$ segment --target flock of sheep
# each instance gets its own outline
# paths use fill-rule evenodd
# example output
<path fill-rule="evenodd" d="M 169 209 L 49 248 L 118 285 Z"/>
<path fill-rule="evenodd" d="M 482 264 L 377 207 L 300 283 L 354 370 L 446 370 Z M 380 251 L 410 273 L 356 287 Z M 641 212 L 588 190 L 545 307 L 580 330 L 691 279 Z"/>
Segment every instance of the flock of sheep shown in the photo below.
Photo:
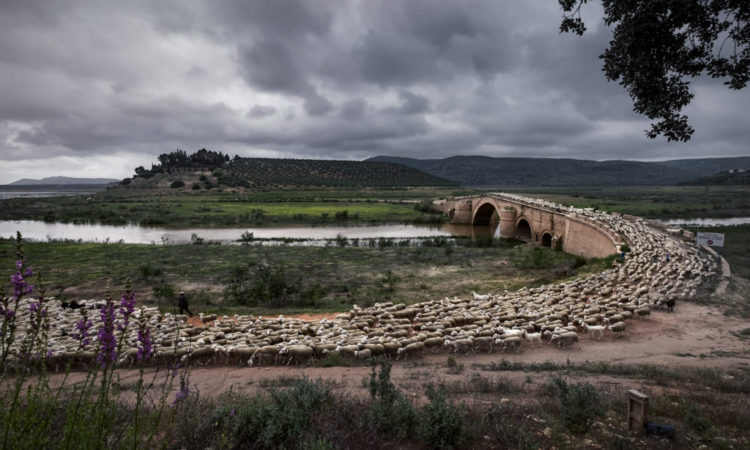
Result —
<path fill-rule="evenodd" d="M 564 348 L 578 343 L 580 333 L 586 332 L 594 339 L 601 339 L 606 333 L 623 334 L 629 319 L 647 317 L 653 309 L 674 305 L 675 300 L 693 297 L 704 281 L 715 275 L 716 262 L 694 245 L 681 243 L 653 230 L 640 218 L 628 219 L 596 211 L 579 209 L 508 194 L 501 194 L 517 200 L 584 216 L 617 233 L 628 243 L 631 250 L 622 261 L 612 268 L 589 277 L 557 284 L 484 295 L 474 293 L 464 298 L 447 298 L 409 305 L 382 303 L 366 308 L 355 307 L 331 320 L 308 321 L 283 317 L 273 318 L 242 316 L 216 318 L 205 316 L 203 326 L 188 326 L 185 316 L 159 312 L 154 306 L 135 310 L 118 361 L 125 366 L 136 360 L 137 331 L 131 324 L 139 319 L 148 323 L 154 343 L 154 356 L 157 361 L 176 357 L 202 364 L 209 362 L 255 366 L 259 365 L 302 363 L 336 353 L 354 358 L 388 357 L 403 359 L 419 355 L 426 351 L 465 354 L 473 352 L 520 352 L 527 346 L 549 344 Z M 73 359 L 84 362 L 95 358 L 98 345 L 95 334 L 89 345 L 81 350 L 74 336 L 81 311 L 68 309 L 53 301 L 48 303 L 50 317 L 55 317 L 48 334 L 48 360 L 54 367 Z M 90 309 L 88 315 L 94 322 L 94 330 L 99 324 L 97 307 L 102 301 L 80 302 Z M 22 340 L 26 314 L 19 314 L 18 342 Z M 28 311 L 28 300 L 23 300 L 19 312 Z"/>

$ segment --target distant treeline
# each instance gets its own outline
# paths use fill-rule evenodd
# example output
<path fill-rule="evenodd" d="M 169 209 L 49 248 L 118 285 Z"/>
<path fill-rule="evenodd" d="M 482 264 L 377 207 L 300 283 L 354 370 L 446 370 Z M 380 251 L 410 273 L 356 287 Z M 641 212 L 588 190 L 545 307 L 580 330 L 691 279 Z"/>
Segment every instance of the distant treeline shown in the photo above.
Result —
<path fill-rule="evenodd" d="M 183 150 L 177 149 L 175 152 L 163 153 L 157 157 L 159 164 L 153 164 L 150 170 L 141 166 L 135 167 L 135 176 L 142 178 L 149 178 L 157 174 L 164 173 L 171 173 L 177 169 L 186 168 L 191 168 L 196 169 L 205 168 L 211 170 L 221 167 L 230 161 L 230 156 L 222 153 L 209 150 L 203 148 L 189 155 Z"/>

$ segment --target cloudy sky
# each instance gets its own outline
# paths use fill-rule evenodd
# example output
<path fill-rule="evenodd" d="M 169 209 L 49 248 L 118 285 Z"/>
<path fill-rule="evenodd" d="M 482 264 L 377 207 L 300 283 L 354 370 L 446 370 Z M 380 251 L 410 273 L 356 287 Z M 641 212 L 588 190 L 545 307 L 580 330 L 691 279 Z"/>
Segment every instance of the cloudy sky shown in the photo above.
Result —
<path fill-rule="evenodd" d="M 589 31 L 582 37 L 558 33 L 561 12 L 556 0 L 407 0 L 263 0 L 158 0 L 99 1 L 75 0 L 0 0 L 0 183 L 54 175 L 121 178 L 131 175 L 135 166 L 156 163 L 155 155 L 179 148 L 189 151 L 206 148 L 244 156 L 346 159 L 362 159 L 378 155 L 435 158 L 459 155 L 518 156 L 656 160 L 697 157 L 750 155 L 750 90 L 727 91 L 720 83 L 706 78 L 694 82 L 695 99 L 686 112 L 696 130 L 691 143 L 667 143 L 665 139 L 650 140 L 643 135 L 650 122 L 632 112 L 631 100 L 619 85 L 605 81 L 599 58 L 612 33 L 602 22 L 597 4 L 584 11 Z"/>

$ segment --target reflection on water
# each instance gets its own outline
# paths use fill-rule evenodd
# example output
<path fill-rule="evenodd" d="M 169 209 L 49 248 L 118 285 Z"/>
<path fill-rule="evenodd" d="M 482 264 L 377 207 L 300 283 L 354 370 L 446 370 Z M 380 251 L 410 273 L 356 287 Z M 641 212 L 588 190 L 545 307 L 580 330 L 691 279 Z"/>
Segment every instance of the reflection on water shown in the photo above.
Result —
<path fill-rule="evenodd" d="M 340 235 L 350 239 L 386 238 L 403 239 L 422 237 L 448 236 L 489 237 L 495 234 L 497 226 L 479 226 L 447 224 L 437 225 L 387 225 L 342 227 L 344 226 L 308 227 L 218 228 L 175 229 L 144 227 L 135 225 L 117 226 L 109 225 L 49 223 L 37 221 L 0 221 L 0 237 L 14 237 L 16 231 L 20 231 L 25 239 L 42 240 L 54 239 L 58 240 L 65 239 L 99 242 L 118 242 L 147 244 L 176 243 L 189 243 L 194 235 L 205 240 L 228 242 L 237 241 L 246 232 L 252 232 L 255 239 L 302 239 L 317 240 L 334 239 Z"/>
<path fill-rule="evenodd" d="M 661 219 L 661 222 L 670 225 L 687 225 L 710 226 L 728 226 L 735 225 L 750 224 L 750 217 L 735 217 L 731 218 L 700 218 L 680 219 L 682 218 L 674 219 Z"/>

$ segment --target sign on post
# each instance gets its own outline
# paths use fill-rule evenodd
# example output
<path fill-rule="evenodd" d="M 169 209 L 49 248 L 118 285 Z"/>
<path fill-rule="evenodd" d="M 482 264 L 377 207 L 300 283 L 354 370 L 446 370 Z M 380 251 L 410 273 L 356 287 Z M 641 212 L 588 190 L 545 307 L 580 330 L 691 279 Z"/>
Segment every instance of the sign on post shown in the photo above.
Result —
<path fill-rule="evenodd" d="M 696 237 L 698 245 L 705 245 L 713 247 L 724 247 L 724 234 L 722 233 L 698 232 Z"/>

